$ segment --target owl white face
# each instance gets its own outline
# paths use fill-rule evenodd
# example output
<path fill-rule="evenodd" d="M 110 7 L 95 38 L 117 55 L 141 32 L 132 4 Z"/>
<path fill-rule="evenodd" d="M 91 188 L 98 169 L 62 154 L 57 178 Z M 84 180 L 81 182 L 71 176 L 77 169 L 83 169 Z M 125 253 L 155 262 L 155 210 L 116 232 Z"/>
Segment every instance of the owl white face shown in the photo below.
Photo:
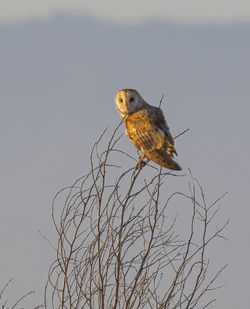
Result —
<path fill-rule="evenodd" d="M 140 98 L 137 91 L 132 89 L 121 89 L 116 93 L 115 100 L 116 107 L 121 116 L 123 117 L 126 115 L 131 114 L 136 111 L 137 111 L 140 103 Z"/>

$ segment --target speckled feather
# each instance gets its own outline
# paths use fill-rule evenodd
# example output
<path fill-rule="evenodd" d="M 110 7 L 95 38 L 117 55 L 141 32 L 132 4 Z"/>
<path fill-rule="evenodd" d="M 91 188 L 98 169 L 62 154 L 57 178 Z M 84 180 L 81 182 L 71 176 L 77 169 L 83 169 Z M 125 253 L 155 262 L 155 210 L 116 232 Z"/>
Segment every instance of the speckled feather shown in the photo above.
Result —
<path fill-rule="evenodd" d="M 162 112 L 159 108 L 150 106 L 146 108 L 125 117 L 123 121 L 126 129 L 126 133 L 129 138 L 138 149 L 142 151 L 147 158 L 150 159 L 160 165 L 169 168 L 175 166 L 171 162 L 171 158 L 173 157 L 173 153 L 177 154 L 174 146 L 174 142 L 172 137 L 170 133 Z"/>

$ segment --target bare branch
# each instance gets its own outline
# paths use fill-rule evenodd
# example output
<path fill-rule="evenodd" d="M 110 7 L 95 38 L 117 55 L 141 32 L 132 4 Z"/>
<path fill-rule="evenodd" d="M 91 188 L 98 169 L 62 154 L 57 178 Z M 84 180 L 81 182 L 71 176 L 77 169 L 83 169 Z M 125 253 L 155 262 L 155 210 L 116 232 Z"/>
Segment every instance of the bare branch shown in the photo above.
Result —
<path fill-rule="evenodd" d="M 173 138 L 176 139 L 182 135 L 183 135 L 191 129 L 189 128 L 180 133 L 176 136 Z"/>
<path fill-rule="evenodd" d="M 214 220 L 219 210 L 218 199 L 212 205 L 207 205 L 203 190 L 198 181 L 191 174 L 179 176 L 189 178 L 189 195 L 178 191 L 166 194 L 167 182 L 176 174 L 148 166 L 135 170 L 135 159 L 121 147 L 121 137 L 118 133 L 119 125 L 110 136 L 106 130 L 94 145 L 90 157 L 90 170 L 86 175 L 76 180 L 72 185 L 59 191 L 53 200 L 52 207 L 52 220 L 59 239 L 55 247 L 43 236 L 56 253 L 56 257 L 49 270 L 44 298 L 46 308 L 111 308 L 115 309 L 136 308 L 206 308 L 215 301 L 209 300 L 204 296 L 216 289 L 215 282 L 224 268 L 220 269 L 214 276 L 208 276 L 210 269 L 207 246 L 212 241 L 223 239 L 223 232 L 228 222 L 214 229 Z M 189 207 L 189 219 L 185 224 L 186 233 L 181 237 L 178 228 L 180 217 L 177 210 L 174 214 L 171 205 L 177 200 Z M 123 168 L 120 162 L 125 158 L 128 168 Z M 144 170 L 150 168 L 150 177 L 145 177 Z M 184 134 L 187 130 L 177 136 Z"/>

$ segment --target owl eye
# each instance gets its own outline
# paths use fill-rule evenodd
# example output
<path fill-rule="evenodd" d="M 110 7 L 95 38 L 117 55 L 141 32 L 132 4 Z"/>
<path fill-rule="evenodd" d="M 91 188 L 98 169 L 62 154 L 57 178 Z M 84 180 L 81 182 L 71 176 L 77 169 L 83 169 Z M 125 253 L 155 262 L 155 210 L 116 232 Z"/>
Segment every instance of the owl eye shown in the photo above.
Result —
<path fill-rule="evenodd" d="M 133 102 L 134 100 L 133 96 L 131 99 L 130 97 L 130 102 Z"/>
<path fill-rule="evenodd" d="M 120 102 L 123 103 L 123 99 L 121 98 L 120 97 Z"/>

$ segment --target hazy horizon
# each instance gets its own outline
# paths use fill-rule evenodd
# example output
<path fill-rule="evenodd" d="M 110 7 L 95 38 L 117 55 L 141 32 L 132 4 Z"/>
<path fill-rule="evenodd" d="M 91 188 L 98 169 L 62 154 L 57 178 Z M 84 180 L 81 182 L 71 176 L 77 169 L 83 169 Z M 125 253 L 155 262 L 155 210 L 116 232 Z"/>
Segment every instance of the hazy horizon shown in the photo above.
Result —
<path fill-rule="evenodd" d="M 16 2 L 14 6 L 12 2 L 4 2 L 0 3 L 1 8 L 0 13 L 0 23 L 31 21 L 37 20 L 46 21 L 50 18 L 54 18 L 56 14 L 79 15 L 84 18 L 90 17 L 100 21 L 111 21 L 118 24 L 136 24 L 141 22 L 158 21 L 167 21 L 181 23 L 194 23 L 198 24 L 207 23 L 217 23 L 222 24 L 227 23 L 250 22 L 250 4 L 244 0 L 233 1 L 223 0 L 211 0 L 207 1 L 191 0 L 187 2 L 179 2 L 159 0 L 155 3 L 147 0 L 122 0 L 118 2 L 114 0 L 108 0 L 104 2 L 99 0 L 82 0 L 84 1 L 72 0 L 70 2 L 63 0 L 46 0 L 34 2 L 27 0 L 22 0 L 22 2 Z"/>

